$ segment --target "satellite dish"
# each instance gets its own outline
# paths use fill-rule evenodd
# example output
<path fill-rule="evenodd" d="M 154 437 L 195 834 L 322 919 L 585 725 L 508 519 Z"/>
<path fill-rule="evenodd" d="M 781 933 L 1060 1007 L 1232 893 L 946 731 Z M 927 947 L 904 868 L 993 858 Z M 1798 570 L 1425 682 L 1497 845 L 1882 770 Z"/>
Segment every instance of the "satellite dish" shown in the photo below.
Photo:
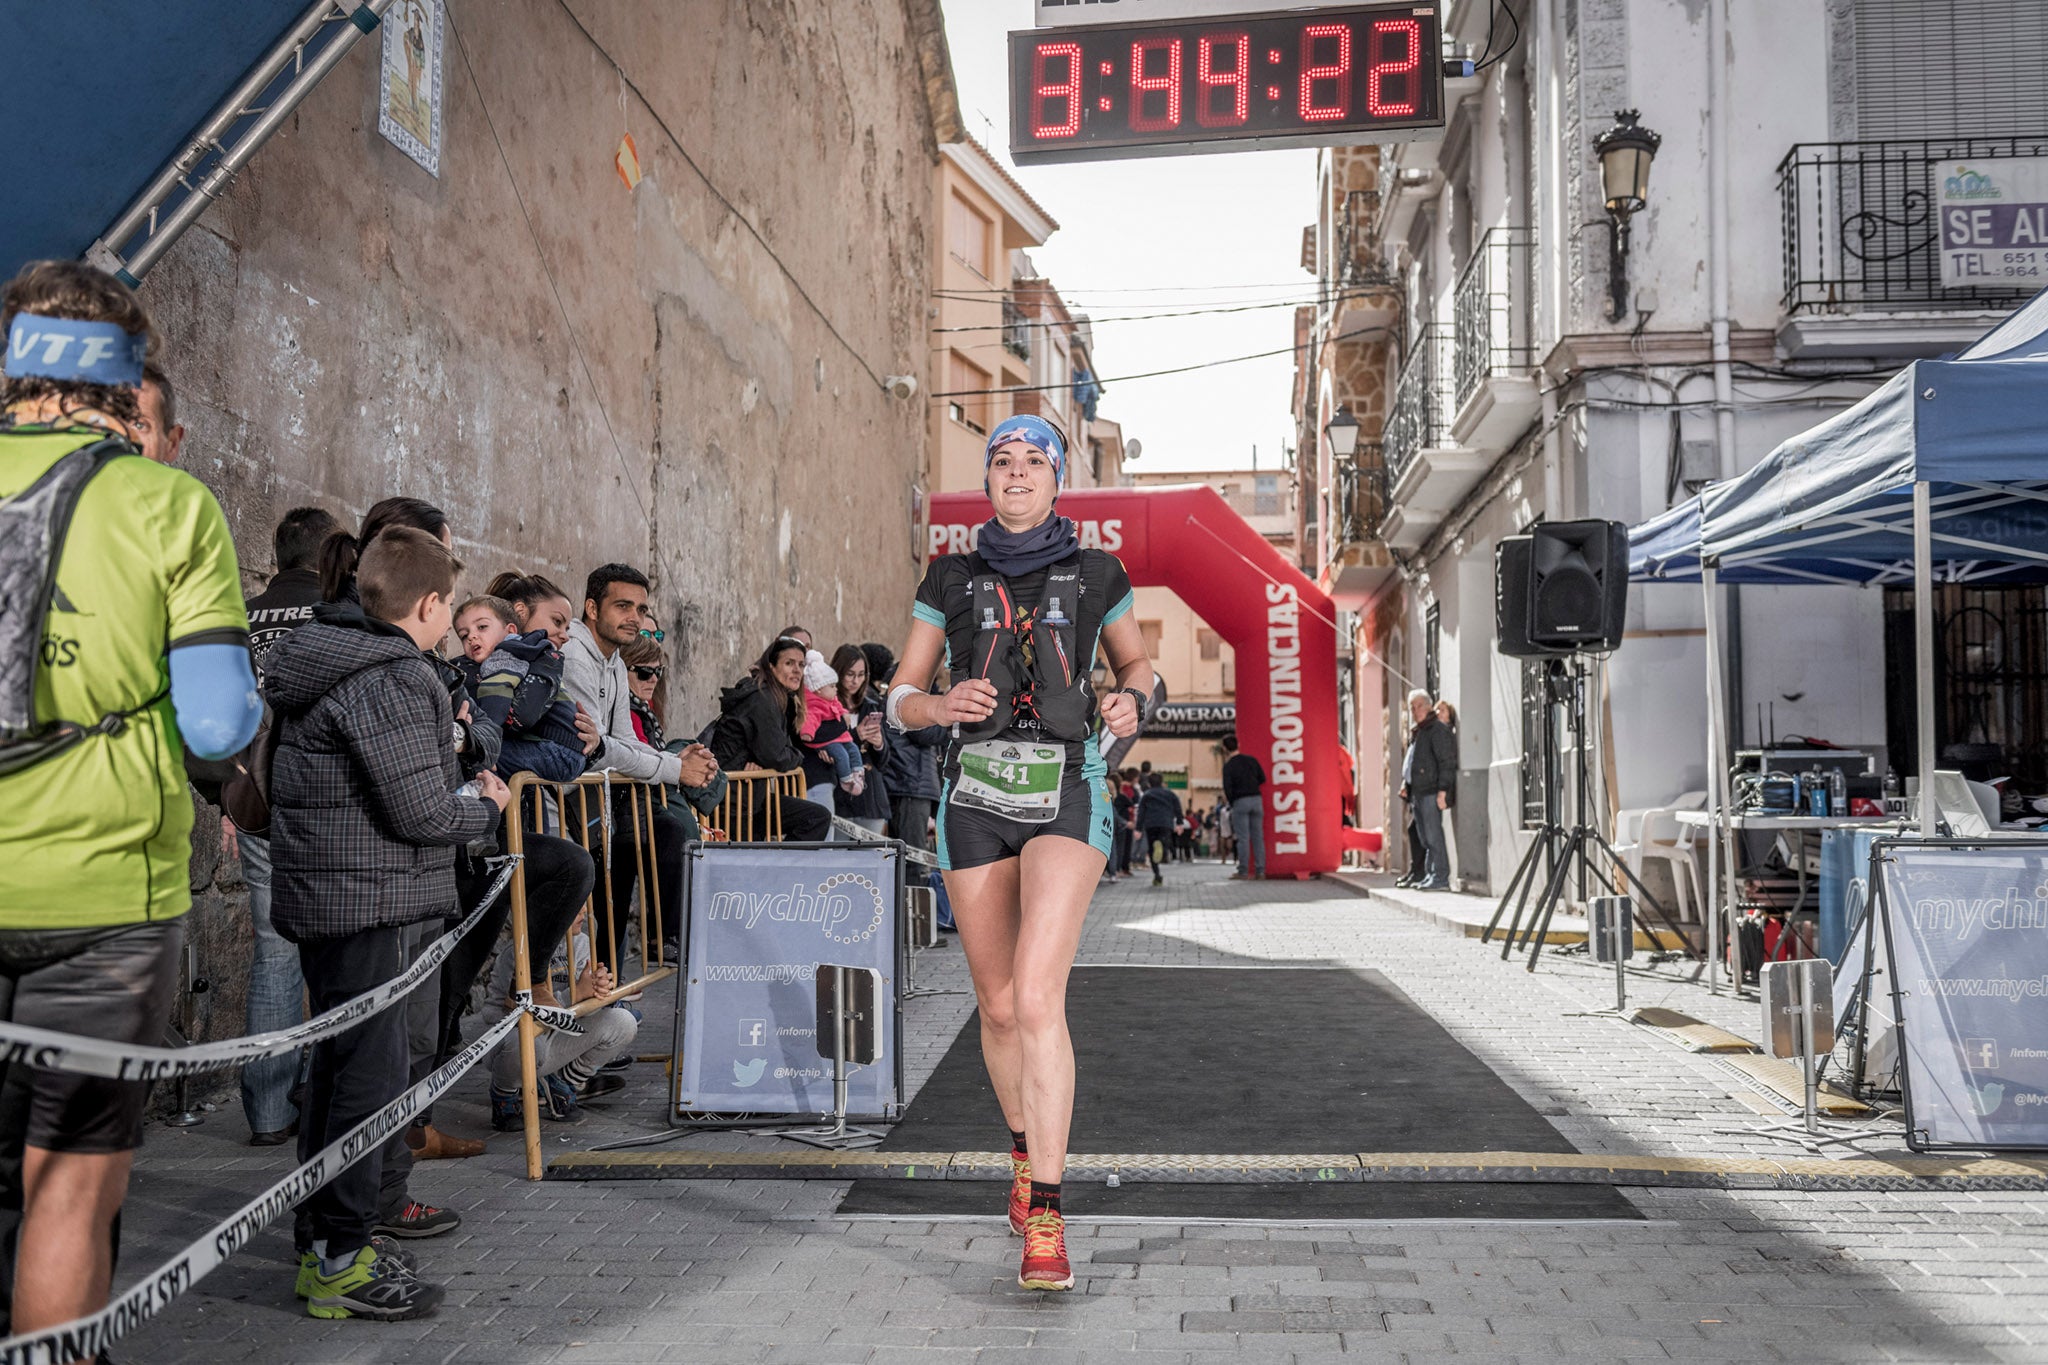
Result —
<path fill-rule="evenodd" d="M 1143 447 L 1140 440 L 1134 438 L 1125 443 L 1124 454 L 1125 462 L 1135 461 L 1141 456 Z"/>

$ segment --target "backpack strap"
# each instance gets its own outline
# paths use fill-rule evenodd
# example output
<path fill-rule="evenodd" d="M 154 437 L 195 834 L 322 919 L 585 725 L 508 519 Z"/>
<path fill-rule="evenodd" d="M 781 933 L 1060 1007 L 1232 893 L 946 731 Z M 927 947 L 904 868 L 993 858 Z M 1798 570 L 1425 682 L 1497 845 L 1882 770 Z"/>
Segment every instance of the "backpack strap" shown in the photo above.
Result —
<path fill-rule="evenodd" d="M 0 743 L 10 744 L 33 737 L 60 722 L 39 722 L 36 715 L 37 685 L 42 667 L 42 641 L 57 588 L 57 574 L 73 515 L 87 484 L 113 459 L 136 451 L 125 438 L 110 436 L 66 453 L 30 486 L 0 502 Z M 90 729 L 115 734 L 128 717 L 157 703 L 159 695 L 128 711 L 111 713 Z"/>

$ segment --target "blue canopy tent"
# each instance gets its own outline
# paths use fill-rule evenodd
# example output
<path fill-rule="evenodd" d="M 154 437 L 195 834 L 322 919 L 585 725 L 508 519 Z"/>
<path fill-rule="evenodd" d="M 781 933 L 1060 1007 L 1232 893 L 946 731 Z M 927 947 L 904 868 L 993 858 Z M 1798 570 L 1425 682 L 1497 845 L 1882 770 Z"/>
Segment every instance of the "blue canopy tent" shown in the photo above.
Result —
<path fill-rule="evenodd" d="M 12 189 L 0 201 L 0 278 L 10 277 L 29 259 L 82 256 L 133 281 L 141 276 L 210 204 L 319 80 L 378 22 L 394 0 L 161 0 L 97 0 L 92 4 L 17 4 L 0 7 L 0 52 L 5 52 L 10 135 L 0 147 L 0 176 Z"/>
<path fill-rule="evenodd" d="M 1710 774 L 1716 807 L 1728 810 L 1715 589 L 1718 583 L 1914 585 L 1915 593 L 1919 771 L 1923 778 L 1934 770 L 1932 583 L 1938 581 L 1977 584 L 2048 582 L 2048 290 L 1952 359 L 1913 362 L 1860 402 L 1778 447 L 1755 467 L 1634 528 L 1629 536 L 1632 581 L 1701 583 L 1706 602 Z M 1921 802 L 1922 834 L 1933 833 L 1933 802 Z M 1710 877 L 1715 876 L 1722 840 L 1710 846 Z"/>

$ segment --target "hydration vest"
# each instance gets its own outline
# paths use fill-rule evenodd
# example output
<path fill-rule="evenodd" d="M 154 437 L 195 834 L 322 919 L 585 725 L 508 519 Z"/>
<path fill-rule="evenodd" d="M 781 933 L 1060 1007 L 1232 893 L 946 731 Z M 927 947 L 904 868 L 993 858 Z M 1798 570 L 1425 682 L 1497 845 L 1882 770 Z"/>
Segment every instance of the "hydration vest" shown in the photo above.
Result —
<path fill-rule="evenodd" d="M 57 572 L 74 510 L 88 483 L 114 458 L 138 453 L 124 438 L 108 437 L 80 447 L 61 457 L 31 485 L 0 501 L 0 776 L 8 775 L 60 754 L 93 735 L 119 735 L 130 718 L 153 707 L 163 698 L 161 693 L 128 710 L 111 712 L 90 723 L 39 715 L 36 699 L 46 621 L 56 589 Z"/>
<path fill-rule="evenodd" d="M 1064 742 L 1081 742 L 1093 733 L 1097 703 L 1091 678 L 1093 651 L 1104 611 L 1107 580 L 1103 557 L 1086 558 L 1080 552 L 1048 568 L 1040 602 L 1027 610 L 1018 606 L 1009 581 L 976 553 L 967 556 L 976 626 L 967 676 L 989 680 L 998 693 L 995 709 L 983 722 L 958 727 L 962 742 L 983 742 L 1015 729 Z"/>

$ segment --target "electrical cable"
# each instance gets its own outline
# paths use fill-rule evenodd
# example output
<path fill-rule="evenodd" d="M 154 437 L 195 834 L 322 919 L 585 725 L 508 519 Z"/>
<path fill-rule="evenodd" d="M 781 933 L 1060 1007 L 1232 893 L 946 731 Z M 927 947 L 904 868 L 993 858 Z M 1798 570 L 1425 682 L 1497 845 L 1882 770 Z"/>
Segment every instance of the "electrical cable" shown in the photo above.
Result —
<path fill-rule="evenodd" d="M 1094 327 L 1127 322 L 1148 321 L 1196 316 L 1228 314 L 1339 303 L 1365 296 L 1362 292 L 1354 291 L 1279 301 L 1196 308 L 1156 313 L 1135 314 L 1113 317 L 1079 317 L 1070 322 L 1032 320 L 1004 323 L 931 328 L 932 334 L 953 334 L 975 332 L 1072 328 L 1085 324 Z"/>
<path fill-rule="evenodd" d="M 1094 289 L 1082 288 L 1061 292 L 1076 297 L 1091 297 L 1113 294 L 1210 292 L 1228 290 L 1256 290 L 1297 291 L 1305 287 L 1300 280 L 1262 283 L 1244 282 L 1194 286 L 1183 284 L 1168 286 L 1106 286 Z M 986 290 L 956 289 L 937 292 L 963 297 L 975 297 L 996 295 L 1013 296 L 1017 292 L 1014 287 L 993 287 Z"/>
<path fill-rule="evenodd" d="M 1272 350 L 1130 375 L 1096 378 L 1093 382 L 1106 389 L 1110 384 L 1198 371 L 1260 359 L 1297 354 L 1299 346 L 1291 345 Z M 1062 390 L 1072 387 L 1070 382 L 950 391 L 930 394 L 932 400 Z M 1382 326 L 1345 334 L 1334 340 L 1355 340 L 1375 333 L 1386 334 L 1392 329 Z"/>
<path fill-rule="evenodd" d="M 717 202 L 743 227 L 775 264 L 798 295 L 879 389 L 885 387 L 884 381 L 862 354 L 839 330 L 832 319 L 811 295 L 795 272 L 778 254 L 755 223 L 745 215 L 700 166 L 651 100 L 619 62 L 594 36 L 566 0 L 557 0 L 558 5 L 593 48 L 612 67 L 619 78 L 647 110 L 683 161 Z"/>
<path fill-rule="evenodd" d="M 1499 0 L 1498 9 L 1506 12 L 1514 29 L 1514 33 L 1498 56 L 1494 56 L 1475 67 L 1475 74 L 1482 72 L 1503 60 L 1519 44 L 1522 34 L 1519 21 L 1507 0 Z M 1490 53 L 1492 43 L 1492 28 L 1494 11 L 1489 10 L 1489 33 L 1487 49 Z"/>

